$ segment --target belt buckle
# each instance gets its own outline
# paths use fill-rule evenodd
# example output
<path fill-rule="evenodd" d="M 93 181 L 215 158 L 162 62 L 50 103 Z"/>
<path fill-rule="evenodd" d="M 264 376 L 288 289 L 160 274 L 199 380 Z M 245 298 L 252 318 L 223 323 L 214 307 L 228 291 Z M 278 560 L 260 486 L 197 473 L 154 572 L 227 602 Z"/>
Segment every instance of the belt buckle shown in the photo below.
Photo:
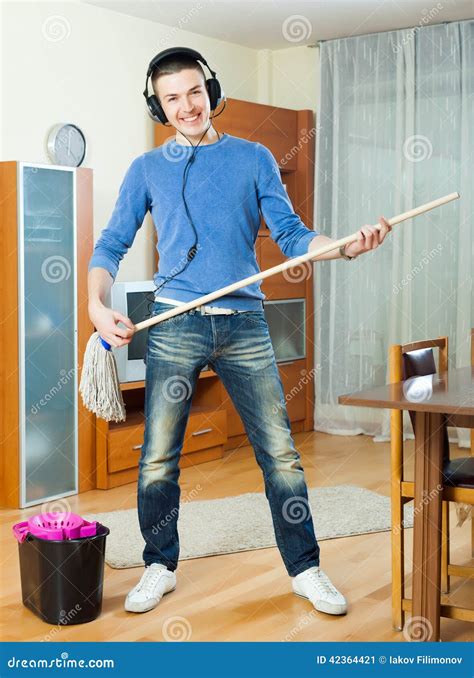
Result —
<path fill-rule="evenodd" d="M 227 309 L 223 309 L 215 308 L 211 306 L 207 306 L 206 305 L 199 307 L 201 310 L 202 315 L 225 315 L 230 314 L 231 311 L 227 312 Z"/>
<path fill-rule="evenodd" d="M 211 306 L 203 305 L 196 308 L 202 315 L 232 315 L 238 313 L 238 311 L 231 309 L 227 309 L 215 308 Z"/>
<path fill-rule="evenodd" d="M 203 315 L 215 315 L 214 311 L 213 311 L 212 307 L 207 306 L 205 305 L 201 305 L 203 306 L 199 306 L 198 309 L 202 316 Z"/>

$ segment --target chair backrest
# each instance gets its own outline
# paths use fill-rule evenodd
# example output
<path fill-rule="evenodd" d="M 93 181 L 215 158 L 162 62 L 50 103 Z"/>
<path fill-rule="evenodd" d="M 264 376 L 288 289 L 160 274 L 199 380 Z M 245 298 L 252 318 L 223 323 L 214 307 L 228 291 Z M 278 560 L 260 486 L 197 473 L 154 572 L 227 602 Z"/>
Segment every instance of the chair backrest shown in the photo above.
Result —
<path fill-rule="evenodd" d="M 438 368 L 440 373 L 448 370 L 448 336 L 435 339 L 418 341 L 400 345 L 400 354 L 410 354 L 409 361 L 419 364 L 419 369 L 428 369 L 433 366 L 433 372 L 419 372 L 416 376 L 423 376 L 427 374 L 432 374 L 436 373 L 436 368 L 434 365 L 434 356 L 433 351 L 429 352 L 428 349 L 438 348 L 439 352 Z M 422 362 L 424 357 L 427 362 Z"/>
<path fill-rule="evenodd" d="M 425 348 L 402 353 L 402 366 L 403 380 L 413 377 L 431 375 L 436 373 L 436 365 L 432 348 Z"/>

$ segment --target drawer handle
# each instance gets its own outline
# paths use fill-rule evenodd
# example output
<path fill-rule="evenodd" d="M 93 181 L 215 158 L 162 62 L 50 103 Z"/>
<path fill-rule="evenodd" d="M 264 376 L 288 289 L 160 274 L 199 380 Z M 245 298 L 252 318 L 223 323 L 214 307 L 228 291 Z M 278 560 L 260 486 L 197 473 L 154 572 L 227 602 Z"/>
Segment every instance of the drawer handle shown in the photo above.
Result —
<path fill-rule="evenodd" d="M 211 428 L 207 428 L 199 431 L 196 431 L 191 434 L 194 436 L 200 435 L 211 432 L 214 430 Z"/>
<path fill-rule="evenodd" d="M 141 444 L 139 445 L 134 445 L 132 448 L 132 450 L 140 450 L 142 446 Z"/>

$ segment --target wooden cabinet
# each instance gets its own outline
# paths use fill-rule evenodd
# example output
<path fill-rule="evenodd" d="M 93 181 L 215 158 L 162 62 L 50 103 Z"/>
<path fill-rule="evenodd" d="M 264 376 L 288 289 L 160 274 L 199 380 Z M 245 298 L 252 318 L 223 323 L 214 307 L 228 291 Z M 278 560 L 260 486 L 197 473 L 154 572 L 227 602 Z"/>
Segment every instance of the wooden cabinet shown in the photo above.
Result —
<path fill-rule="evenodd" d="M 138 463 L 144 434 L 144 413 L 140 411 L 137 413 L 127 413 L 127 420 L 120 426 L 111 425 L 109 429 L 107 457 L 107 469 L 110 474 L 136 467 Z"/>
<path fill-rule="evenodd" d="M 41 504 L 95 488 L 95 441 L 94 418 L 83 406 L 77 394 L 77 385 L 85 347 L 93 328 L 87 314 L 87 265 L 92 252 L 92 170 L 18 161 L 0 162 L 0 226 L 2 238 L 0 253 L 0 289 L 2 316 L 0 327 L 0 502 L 3 507 L 24 508 Z"/>
<path fill-rule="evenodd" d="M 145 387 L 144 381 L 121 385 L 127 413 L 126 422 L 108 423 L 97 419 L 97 488 L 107 489 L 138 480 L 138 467 L 144 436 L 145 420 L 144 409 Z M 224 452 L 224 446 L 228 439 L 227 428 L 227 413 L 223 404 L 225 395 L 220 381 L 215 373 L 209 370 L 201 373 L 194 396 L 186 429 L 180 463 L 180 468 L 220 458 Z"/>

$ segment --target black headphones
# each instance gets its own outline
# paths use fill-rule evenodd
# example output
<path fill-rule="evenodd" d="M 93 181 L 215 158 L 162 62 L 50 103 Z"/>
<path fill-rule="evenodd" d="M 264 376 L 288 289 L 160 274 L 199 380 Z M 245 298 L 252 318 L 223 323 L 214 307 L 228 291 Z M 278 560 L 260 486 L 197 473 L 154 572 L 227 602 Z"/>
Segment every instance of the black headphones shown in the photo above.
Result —
<path fill-rule="evenodd" d="M 154 121 L 165 125 L 169 122 L 155 94 L 148 96 L 148 80 L 161 61 L 170 56 L 177 55 L 185 55 L 200 62 L 208 68 L 212 77 L 206 80 L 206 88 L 209 96 L 211 112 L 213 111 L 223 102 L 224 106 L 217 115 L 222 113 L 226 105 L 226 98 L 214 71 L 209 66 L 204 58 L 196 51 L 190 48 L 177 47 L 167 49 L 156 55 L 150 63 L 147 72 L 145 89 L 143 93 L 145 97 L 149 115 Z M 206 129 L 198 144 L 193 149 L 192 153 L 188 159 L 183 174 L 182 197 L 187 216 L 194 232 L 194 242 L 187 252 L 186 259 L 183 267 L 171 275 L 168 275 L 154 292 L 154 298 L 160 289 L 177 275 L 183 272 L 195 256 L 198 250 L 198 235 L 187 204 L 185 193 L 188 171 L 195 158 L 196 151 L 207 131 Z"/>
<path fill-rule="evenodd" d="M 161 61 L 170 56 L 179 55 L 185 55 L 195 60 L 200 62 L 207 67 L 210 72 L 212 77 L 206 80 L 206 87 L 210 101 L 210 108 L 213 112 L 226 98 L 219 82 L 216 77 L 216 73 L 211 69 L 204 58 L 196 51 L 190 48 L 182 47 L 173 47 L 165 50 L 156 55 L 150 63 L 147 72 L 145 89 L 143 93 L 145 97 L 148 110 L 150 116 L 154 121 L 165 125 L 168 121 L 167 117 L 156 95 L 148 95 L 148 80 Z"/>

